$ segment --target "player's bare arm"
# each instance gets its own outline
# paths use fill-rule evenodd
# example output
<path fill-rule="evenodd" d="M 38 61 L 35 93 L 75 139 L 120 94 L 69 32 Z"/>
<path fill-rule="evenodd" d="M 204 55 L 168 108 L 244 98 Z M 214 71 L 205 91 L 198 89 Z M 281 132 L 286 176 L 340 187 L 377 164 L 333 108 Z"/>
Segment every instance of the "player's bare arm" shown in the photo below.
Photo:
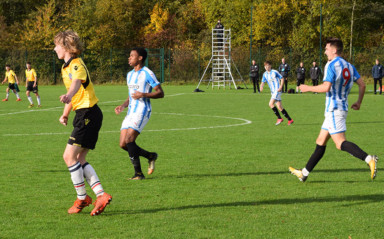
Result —
<path fill-rule="evenodd" d="M 70 87 L 67 92 L 67 94 L 63 95 L 60 96 L 60 101 L 67 104 L 71 102 L 72 97 L 76 94 L 79 89 L 81 85 L 81 80 L 77 79 L 74 80 L 73 79 Z"/>
<path fill-rule="evenodd" d="M 164 93 L 161 87 L 161 85 L 158 85 L 152 89 L 154 89 L 154 92 L 148 93 L 144 93 L 136 91 L 136 92 L 131 95 L 133 99 L 148 98 L 156 99 L 165 97 L 164 96 Z"/>
<path fill-rule="evenodd" d="M 303 85 L 305 84 L 300 85 L 299 87 L 302 92 L 313 92 L 320 93 L 329 92 L 330 89 L 332 84 L 329 82 L 324 82 L 323 84 L 315 86 Z"/>
<path fill-rule="evenodd" d="M 282 90 L 282 88 L 284 84 L 284 78 L 283 76 L 280 80 L 280 86 L 278 90 L 276 91 L 281 92 Z"/>
<path fill-rule="evenodd" d="M 353 104 L 352 104 L 351 108 L 355 110 L 359 110 L 361 106 L 362 102 L 362 101 L 364 97 L 366 86 L 364 82 L 360 77 L 356 82 L 358 84 L 359 90 L 359 94 L 357 102 L 356 102 Z"/>
<path fill-rule="evenodd" d="M 63 113 L 59 120 L 61 124 L 64 124 L 62 125 L 66 126 L 68 121 L 68 117 L 72 108 L 72 103 L 67 103 L 69 104 L 66 104 L 64 108 Z"/>
<path fill-rule="evenodd" d="M 16 74 L 13 76 L 15 76 L 15 80 L 18 85 L 19 83 L 19 82 Z"/>
<path fill-rule="evenodd" d="M 115 112 L 117 115 L 121 113 L 127 106 L 128 108 L 129 102 L 129 96 L 126 101 L 121 105 L 120 105 L 115 108 Z"/>

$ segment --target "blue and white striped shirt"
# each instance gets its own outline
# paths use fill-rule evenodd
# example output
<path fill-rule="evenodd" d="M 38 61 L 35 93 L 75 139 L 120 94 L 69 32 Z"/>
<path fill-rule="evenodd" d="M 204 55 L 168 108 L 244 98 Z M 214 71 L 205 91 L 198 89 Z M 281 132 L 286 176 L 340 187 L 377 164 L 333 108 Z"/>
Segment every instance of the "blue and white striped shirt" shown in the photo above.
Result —
<path fill-rule="evenodd" d="M 155 87 L 160 84 L 157 79 L 153 72 L 145 66 L 136 72 L 135 70 L 130 71 L 127 75 L 127 81 L 129 98 L 128 115 L 132 113 L 137 114 L 141 114 L 145 116 L 149 117 L 151 113 L 151 108 L 150 99 L 148 98 L 133 99 L 131 96 L 134 92 L 138 91 L 144 93 L 150 93 L 153 87 Z"/>
<path fill-rule="evenodd" d="M 276 92 L 277 92 L 278 88 L 279 90 L 280 85 L 280 81 L 282 77 L 282 75 L 277 71 L 272 69 L 270 72 L 266 71 L 263 75 L 262 82 L 267 82 L 269 87 L 272 94 Z"/>
<path fill-rule="evenodd" d="M 352 87 L 354 82 L 358 80 L 360 76 L 354 66 L 339 56 L 330 61 L 326 65 L 324 71 L 324 75 L 323 82 L 329 82 L 332 84 L 329 92 L 326 93 L 325 112 L 331 112 L 335 110 L 339 110 L 348 111 L 348 96 Z"/>

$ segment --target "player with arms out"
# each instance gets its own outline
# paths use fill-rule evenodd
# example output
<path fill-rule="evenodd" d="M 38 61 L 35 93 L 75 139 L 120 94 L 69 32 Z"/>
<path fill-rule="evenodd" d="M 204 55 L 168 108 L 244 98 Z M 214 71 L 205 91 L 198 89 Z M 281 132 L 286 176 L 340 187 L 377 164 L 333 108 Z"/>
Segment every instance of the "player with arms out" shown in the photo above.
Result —
<path fill-rule="evenodd" d="M 2 85 L 3 84 L 8 80 L 8 86 L 6 90 L 6 98 L 1 101 L 8 101 L 9 95 L 9 90 L 11 89 L 14 93 L 16 95 L 17 99 L 16 101 L 21 101 L 20 97 L 16 89 L 17 89 L 16 83 L 17 84 L 19 84 L 18 78 L 17 77 L 13 70 L 12 71 L 10 65 L 7 64 L 6 67 L 6 71 L 4 81 L 2 81 Z"/>
<path fill-rule="evenodd" d="M 124 109 L 128 107 L 128 112 L 121 126 L 120 143 L 121 148 L 128 152 L 130 158 L 134 168 L 135 173 L 131 180 L 139 180 L 146 179 L 142 172 L 140 161 L 140 156 L 147 158 L 149 163 L 148 174 L 153 174 L 155 167 L 155 162 L 158 156 L 157 153 L 146 151 L 138 146 L 135 141 L 149 120 L 151 115 L 151 106 L 150 99 L 164 98 L 164 93 L 160 84 L 151 70 L 143 65 L 147 57 L 147 51 L 143 48 L 135 48 L 130 51 L 129 63 L 134 69 L 127 74 L 127 83 L 129 96 L 123 104 L 115 108 L 115 113 L 120 114 Z M 154 92 L 151 91 L 153 87 Z"/>
<path fill-rule="evenodd" d="M 97 197 L 94 207 L 91 213 L 92 216 L 102 213 L 113 198 L 105 192 L 94 169 L 86 160 L 86 156 L 90 149 L 94 149 L 98 138 L 98 134 L 102 124 L 103 115 L 100 109 L 97 105 L 98 100 L 95 94 L 94 88 L 88 71 L 83 61 L 79 56 L 83 50 L 83 45 L 77 33 L 71 30 L 67 30 L 56 35 L 54 39 L 55 47 L 54 49 L 59 59 L 64 59 L 64 63 L 61 70 L 64 84 L 67 90 L 66 94 L 60 96 L 60 101 L 65 104 L 63 113 L 59 120 L 63 125 L 67 125 L 69 115 L 71 110 L 74 110 L 76 114 L 73 121 L 74 130 L 69 138 L 63 157 L 70 173 L 72 181 L 77 193 L 77 199 L 74 204 L 67 212 L 71 214 L 81 212 L 82 209 L 92 204 L 92 198 L 87 195 L 84 182 L 84 177 L 96 195 Z"/>
<path fill-rule="evenodd" d="M 337 38 L 329 38 L 326 42 L 325 53 L 328 58 L 328 62 L 325 67 L 324 74 L 323 84 L 316 86 L 300 85 L 301 92 L 315 92 L 319 93 L 326 92 L 325 118 L 319 134 L 316 140 L 316 147 L 314 152 L 309 159 L 306 165 L 302 170 L 289 167 L 289 171 L 298 178 L 302 182 L 306 181 L 307 177 L 324 155 L 327 142 L 331 137 L 334 142 L 337 149 L 348 152 L 353 156 L 367 163 L 371 172 L 371 179 L 376 178 L 376 166 L 378 157 L 374 155 L 369 155 L 352 142 L 346 140 L 345 131 L 346 133 L 346 119 L 348 112 L 348 96 L 354 83 L 357 83 L 359 89 L 358 100 L 350 107 L 355 110 L 359 110 L 361 106 L 365 91 L 366 86 L 354 66 L 342 58 L 340 56 L 343 50 L 343 44 L 341 40 Z"/>
<path fill-rule="evenodd" d="M 284 84 L 284 79 L 280 73 L 275 70 L 272 69 L 272 63 L 269 61 L 265 61 L 264 65 L 266 72 L 264 72 L 261 85 L 260 86 L 260 91 L 263 91 L 264 83 L 266 83 L 267 82 L 271 92 L 271 98 L 269 104 L 269 106 L 273 111 L 277 117 L 277 121 L 275 125 L 280 125 L 283 121 L 283 120 L 278 110 L 280 110 L 284 116 L 288 119 L 288 125 L 290 125 L 294 122 L 290 117 L 287 111 L 283 108 L 281 100 L 282 88 Z"/>
<path fill-rule="evenodd" d="M 41 103 L 39 93 L 38 95 L 37 76 L 35 69 L 32 68 L 31 62 L 27 62 L 26 65 L 27 68 L 25 72 L 26 76 L 26 89 L 27 87 L 26 93 L 28 100 L 30 103 L 29 107 L 27 108 L 31 108 L 34 107 L 33 101 L 31 96 L 30 95 L 31 90 L 36 96 L 38 104 L 38 107 L 41 107 Z"/>

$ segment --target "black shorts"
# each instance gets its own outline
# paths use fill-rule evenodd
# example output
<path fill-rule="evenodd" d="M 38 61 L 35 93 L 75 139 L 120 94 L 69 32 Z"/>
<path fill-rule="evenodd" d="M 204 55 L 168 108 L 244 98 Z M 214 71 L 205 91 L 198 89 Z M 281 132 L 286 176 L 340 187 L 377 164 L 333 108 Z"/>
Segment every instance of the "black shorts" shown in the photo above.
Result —
<path fill-rule="evenodd" d="M 36 93 L 38 92 L 38 87 L 36 83 L 36 87 L 33 87 L 34 83 L 34 81 L 28 81 L 27 87 L 27 91 L 33 91 L 31 92 Z"/>
<path fill-rule="evenodd" d="M 14 83 L 9 83 L 8 88 L 12 90 L 15 90 L 16 88 Z"/>
<path fill-rule="evenodd" d="M 85 148 L 90 149 L 94 149 L 98 138 L 99 131 L 102 125 L 103 116 L 102 112 L 98 106 L 94 105 L 93 107 L 89 108 L 79 109 L 75 111 L 76 113 L 75 117 L 73 121 L 73 126 L 74 128 L 70 137 L 68 141 L 68 144 Z"/>
<path fill-rule="evenodd" d="M 299 85 L 304 84 L 305 80 L 306 79 L 297 79 L 297 86 L 301 86 Z"/>

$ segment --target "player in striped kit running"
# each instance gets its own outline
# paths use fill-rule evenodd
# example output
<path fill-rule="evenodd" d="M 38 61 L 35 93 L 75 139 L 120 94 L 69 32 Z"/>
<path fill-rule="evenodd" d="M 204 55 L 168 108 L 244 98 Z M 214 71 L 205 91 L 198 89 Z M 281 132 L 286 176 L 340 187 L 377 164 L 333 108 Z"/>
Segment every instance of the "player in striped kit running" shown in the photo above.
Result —
<path fill-rule="evenodd" d="M 147 158 L 149 163 L 148 174 L 152 174 L 155 168 L 155 162 L 157 158 L 157 153 L 146 151 L 138 146 L 135 141 L 149 120 L 151 115 L 151 106 L 150 99 L 164 98 L 164 93 L 159 82 L 153 72 L 143 64 L 147 57 L 147 51 L 143 48 L 135 48 L 130 51 L 129 63 L 134 69 L 128 73 L 127 78 L 128 91 L 129 96 L 123 104 L 115 108 L 115 113 L 120 114 L 124 109 L 128 107 L 128 112 L 121 126 L 120 143 L 121 148 L 128 152 L 129 156 L 134 167 L 135 173 L 131 180 L 137 180 L 145 179 L 141 169 L 140 156 Z"/>
<path fill-rule="evenodd" d="M 270 61 L 265 61 L 264 65 L 266 72 L 265 71 L 262 78 L 262 82 L 260 86 L 260 92 L 264 91 L 263 90 L 264 84 L 265 83 L 267 82 L 271 92 L 271 98 L 269 104 L 269 106 L 273 111 L 277 117 L 277 121 L 275 125 L 280 125 L 283 121 L 283 120 L 278 111 L 279 110 L 281 111 L 284 116 L 288 119 L 288 125 L 290 125 L 294 122 L 290 117 L 288 113 L 283 107 L 281 101 L 282 88 L 284 84 L 284 79 L 281 74 L 277 71 L 272 69 L 272 65 Z"/>
<path fill-rule="evenodd" d="M 301 92 L 306 92 L 310 91 L 320 93 L 326 91 L 325 118 L 316 142 L 316 147 L 314 152 L 307 163 L 305 168 L 301 170 L 289 167 L 290 172 L 296 176 L 300 181 L 304 182 L 307 178 L 309 174 L 324 155 L 327 142 L 331 137 L 338 149 L 347 152 L 355 157 L 367 163 L 371 172 L 371 179 L 376 178 L 376 166 L 378 157 L 374 155 L 369 155 L 352 142 L 346 140 L 345 131 L 346 133 L 346 119 L 348 112 L 348 96 L 352 87 L 354 82 L 358 84 L 359 90 L 358 100 L 351 106 L 352 109 L 359 110 L 361 106 L 365 91 L 366 86 L 354 66 L 342 58 L 340 56 L 343 50 L 343 44 L 341 40 L 337 38 L 329 38 L 326 43 L 325 52 L 328 58 L 328 62 L 325 67 L 324 74 L 323 84 L 316 86 L 300 85 Z"/>

